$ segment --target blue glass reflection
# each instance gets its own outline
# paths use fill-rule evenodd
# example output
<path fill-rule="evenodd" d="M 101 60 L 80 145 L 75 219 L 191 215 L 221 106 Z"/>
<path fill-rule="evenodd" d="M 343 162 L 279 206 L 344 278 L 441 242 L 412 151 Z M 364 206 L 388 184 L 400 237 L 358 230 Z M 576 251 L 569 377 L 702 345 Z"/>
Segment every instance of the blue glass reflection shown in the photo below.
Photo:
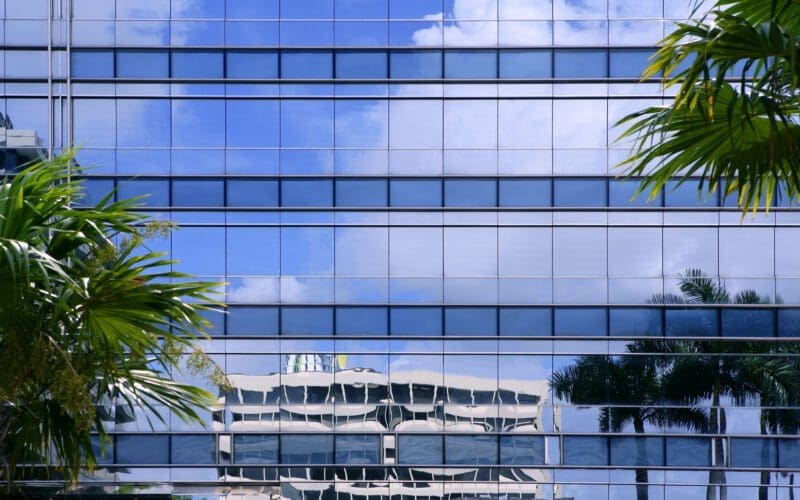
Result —
<path fill-rule="evenodd" d="M 443 71 L 442 63 L 443 63 L 442 53 L 439 51 L 394 51 L 390 53 L 390 72 L 391 78 L 400 79 L 437 79 L 442 77 Z"/>
<path fill-rule="evenodd" d="M 292 79 L 320 79 L 333 77 L 333 55 L 331 51 L 299 51 L 297 52 L 283 52 L 281 55 L 281 77 Z"/>
<path fill-rule="evenodd" d="M 496 78 L 498 69 L 497 64 L 497 53 L 493 50 L 472 50 L 468 51 L 464 50 L 447 50 L 444 56 L 445 78 L 472 79 L 477 79 Z"/>
<path fill-rule="evenodd" d="M 227 182 L 226 202 L 227 206 L 234 207 L 277 207 L 279 203 L 279 194 L 278 181 L 270 179 L 229 179 Z"/>
<path fill-rule="evenodd" d="M 536 308 L 508 307 L 506 308 L 500 308 L 499 316 L 500 324 L 499 332 L 501 336 L 552 336 L 552 309 L 548 308 Z"/>
<path fill-rule="evenodd" d="M 336 78 L 362 78 L 366 79 L 371 78 L 378 78 L 380 79 L 388 77 L 388 62 L 386 52 L 342 51 L 338 51 L 336 55 L 335 63 L 336 67 Z"/>
<path fill-rule="evenodd" d="M 165 78 L 169 77 L 169 56 L 167 51 L 118 50 L 116 54 L 116 76 L 122 78 Z"/>
<path fill-rule="evenodd" d="M 226 76 L 229 78 L 253 78 L 274 79 L 279 77 L 278 68 L 278 53 L 275 51 L 241 51 L 229 50 L 226 54 Z"/>
<path fill-rule="evenodd" d="M 497 335 L 497 310 L 494 308 L 483 307 L 455 308 L 445 308 L 445 335 L 486 336 L 493 336 Z"/>
<path fill-rule="evenodd" d="M 388 198 L 387 181 L 384 179 L 337 179 L 336 184 L 336 206 L 343 207 L 383 207 L 388 205 Z"/>
<path fill-rule="evenodd" d="M 332 335 L 334 331 L 334 319 L 333 308 L 329 307 L 307 307 L 299 308 L 285 307 L 281 309 L 281 333 L 284 335 Z"/>
<path fill-rule="evenodd" d="M 499 205 L 502 207 L 547 207 L 551 206 L 551 181 L 548 179 L 500 179 L 499 184 Z"/>
<path fill-rule="evenodd" d="M 446 179 L 444 184 L 445 196 L 445 206 L 452 207 L 493 207 L 497 205 L 497 181 L 493 179 Z"/>
<path fill-rule="evenodd" d="M 564 179 L 560 178 L 554 180 L 554 205 L 557 207 L 605 207 L 607 204 L 607 184 L 605 180 L 597 179 Z"/>
<path fill-rule="evenodd" d="M 338 307 L 336 310 L 336 335 L 388 335 L 389 315 L 387 307 Z"/>
<path fill-rule="evenodd" d="M 586 49 L 588 50 L 556 50 L 554 53 L 554 76 L 557 78 L 605 78 L 608 74 L 608 53 L 604 50 Z"/>
<path fill-rule="evenodd" d="M 329 179 L 283 179 L 281 182 L 281 205 L 287 207 L 329 207 L 333 206 L 333 181 Z"/>
<path fill-rule="evenodd" d="M 441 336 L 443 324 L 443 313 L 441 308 L 433 307 L 393 307 L 391 310 L 391 335 L 397 335 L 420 336 Z"/>
<path fill-rule="evenodd" d="M 442 206 L 442 181 L 437 179 L 392 179 L 390 183 L 390 198 L 391 206 L 396 207 L 438 207 Z"/>
<path fill-rule="evenodd" d="M 499 78 L 552 78 L 552 52 L 548 50 L 501 50 L 499 54 Z"/>
<path fill-rule="evenodd" d="M 565 307 L 555 309 L 554 323 L 556 336 L 607 336 L 606 308 L 577 308 Z"/>
<path fill-rule="evenodd" d="M 177 78 L 223 78 L 224 74 L 223 52 L 219 51 L 195 51 L 183 52 L 173 51 L 171 55 L 171 66 L 172 77 Z"/>
<path fill-rule="evenodd" d="M 76 78 L 82 77 L 87 78 L 114 78 L 114 55 L 113 51 L 101 50 L 103 51 L 88 51 L 72 52 L 71 57 L 71 75 Z"/>

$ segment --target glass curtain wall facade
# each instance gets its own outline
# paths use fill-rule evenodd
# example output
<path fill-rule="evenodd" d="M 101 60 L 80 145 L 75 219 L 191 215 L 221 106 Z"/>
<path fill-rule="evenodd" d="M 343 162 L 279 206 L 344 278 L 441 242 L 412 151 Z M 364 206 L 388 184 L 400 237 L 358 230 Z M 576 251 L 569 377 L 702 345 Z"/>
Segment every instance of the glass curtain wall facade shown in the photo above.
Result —
<path fill-rule="evenodd" d="M 796 368 L 800 289 L 800 219 L 784 197 L 768 215 L 742 219 L 732 199 L 696 196 L 697 180 L 674 185 L 651 200 L 634 196 L 637 184 L 615 178 L 631 144 L 616 141 L 615 121 L 629 112 L 669 100 L 658 84 L 637 79 L 659 39 L 691 11 L 683 0 L 4 0 L 2 99 L 5 170 L 11 172 L 26 159 L 80 144 L 89 205 L 113 189 L 119 198 L 147 194 L 143 209 L 181 227 L 149 245 L 180 261 L 179 270 L 226 283 L 218 292 L 228 311 L 207 315 L 214 326 L 205 350 L 227 371 L 231 388 L 213 387 L 208 380 L 175 374 L 218 393 L 218 405 L 206 411 L 207 427 L 191 427 L 172 417 L 151 431 L 145 411 L 132 415 L 107 408 L 114 444 L 99 469 L 79 484 L 85 492 L 248 494 L 297 499 L 506 498 L 546 499 L 793 498 L 800 460 L 798 398 L 782 397 L 763 367 Z M 701 271 L 720 292 L 712 300 L 691 290 Z"/>

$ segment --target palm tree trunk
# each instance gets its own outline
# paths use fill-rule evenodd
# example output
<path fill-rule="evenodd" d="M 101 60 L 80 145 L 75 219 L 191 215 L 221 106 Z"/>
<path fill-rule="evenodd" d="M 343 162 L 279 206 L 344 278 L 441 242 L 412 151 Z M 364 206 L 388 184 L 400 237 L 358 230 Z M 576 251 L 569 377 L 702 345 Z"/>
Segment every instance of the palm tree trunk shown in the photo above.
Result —
<path fill-rule="evenodd" d="M 758 498 L 760 500 L 768 500 L 768 494 L 770 479 L 770 471 L 760 471 L 760 482 Z M 760 434 L 765 436 L 767 433 L 767 417 L 766 412 L 769 410 L 762 409 L 760 412 Z M 766 441 L 765 443 L 761 446 L 766 446 Z"/>
<path fill-rule="evenodd" d="M 649 496 L 649 487 L 648 472 L 647 468 L 638 468 L 635 470 L 636 486 L 636 496 L 637 500 L 648 500 Z M 647 464 L 647 458 L 646 441 L 642 438 L 636 440 L 637 464 Z M 645 435 L 644 422 L 639 418 L 634 418 L 633 423 L 635 432 L 639 435 Z"/>
<path fill-rule="evenodd" d="M 715 467 L 709 471 L 709 483 L 707 487 L 707 500 L 727 500 L 727 488 L 725 485 L 726 480 L 724 470 L 720 469 L 725 466 L 725 452 L 723 447 L 724 439 L 720 436 L 726 432 L 725 414 L 724 409 L 720 407 L 720 387 L 719 380 L 715 379 L 712 401 L 712 407 L 710 411 L 711 431 L 719 437 L 713 438 L 714 458 Z"/>

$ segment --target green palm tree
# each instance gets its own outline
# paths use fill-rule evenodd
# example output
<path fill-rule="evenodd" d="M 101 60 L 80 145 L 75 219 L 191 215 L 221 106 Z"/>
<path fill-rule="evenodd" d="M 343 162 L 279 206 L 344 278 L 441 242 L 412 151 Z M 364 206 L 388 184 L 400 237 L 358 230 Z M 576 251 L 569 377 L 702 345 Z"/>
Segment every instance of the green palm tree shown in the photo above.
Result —
<path fill-rule="evenodd" d="M 726 194 L 736 194 L 741 207 L 754 210 L 760 205 L 770 205 L 777 186 L 783 186 L 790 197 L 796 199 L 800 193 L 800 126 L 797 119 L 800 114 L 800 4 L 795 0 L 718 0 L 711 12 L 696 20 L 679 23 L 674 31 L 663 40 L 649 67 L 643 73 L 643 78 L 660 77 L 666 87 L 676 87 L 676 98 L 668 105 L 647 108 L 624 117 L 618 124 L 626 127 L 621 139 L 634 139 L 633 153 L 622 165 L 628 175 L 646 175 L 640 188 L 654 195 L 673 177 L 702 176 L 701 190 L 721 190 Z"/>
<path fill-rule="evenodd" d="M 151 229 L 145 216 L 131 212 L 136 200 L 112 202 L 110 195 L 93 207 L 77 210 L 71 204 L 81 196 L 81 183 L 72 180 L 72 152 L 67 152 L 51 160 L 33 164 L 0 185 L 0 399 L 0 451 L 9 490 L 22 464 L 54 465 L 72 480 L 78 477 L 83 465 L 95 466 L 95 434 L 103 444 L 107 439 L 97 405 L 109 401 L 131 412 L 138 408 L 149 408 L 162 420 L 157 408 L 163 408 L 188 421 L 202 422 L 196 408 L 209 406 L 215 401 L 209 392 L 173 381 L 169 373 L 177 369 L 183 353 L 196 351 L 195 340 L 207 325 L 199 314 L 216 284 L 188 281 L 185 275 L 170 271 L 171 262 L 147 250 L 142 241 Z"/>

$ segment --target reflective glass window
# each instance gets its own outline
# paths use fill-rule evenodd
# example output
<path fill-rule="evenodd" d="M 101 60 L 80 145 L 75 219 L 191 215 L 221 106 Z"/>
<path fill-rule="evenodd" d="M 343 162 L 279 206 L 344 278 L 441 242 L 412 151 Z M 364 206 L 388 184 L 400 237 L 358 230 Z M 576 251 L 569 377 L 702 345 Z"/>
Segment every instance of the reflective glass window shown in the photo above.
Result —
<path fill-rule="evenodd" d="M 280 0 L 280 13 L 282 18 L 289 19 L 333 19 L 334 15 L 334 0 L 306 0 L 302 2 L 298 2 L 295 0 Z"/>
<path fill-rule="evenodd" d="M 279 0 L 225 0 L 225 14 L 228 19 L 274 19 L 278 17 L 279 11 Z"/>
<path fill-rule="evenodd" d="M 280 435 L 281 455 L 281 464 L 329 464 L 334 463 L 333 435 Z"/>
<path fill-rule="evenodd" d="M 334 320 L 333 308 L 329 307 L 304 307 L 300 308 L 290 307 L 285 307 L 281 309 L 281 333 L 284 335 L 332 335 L 334 330 L 333 322 Z"/>
<path fill-rule="evenodd" d="M 224 183 L 222 180 L 188 179 L 174 179 L 172 183 L 172 205 L 178 207 L 220 207 L 224 205 Z"/>
<path fill-rule="evenodd" d="M 228 50 L 226 53 L 226 78 L 256 79 L 275 79 L 279 77 L 278 70 L 278 53 L 275 51 L 244 51 Z"/>
<path fill-rule="evenodd" d="M 136 435 L 117 435 L 115 441 L 116 463 L 121 464 L 169 464 L 169 435 Z"/>
<path fill-rule="evenodd" d="M 240 179 L 230 178 L 227 182 L 227 206 L 236 207 L 275 207 L 279 205 L 278 186 L 278 181 L 270 179 Z"/>
<path fill-rule="evenodd" d="M 650 63 L 649 59 L 654 52 L 650 50 L 633 50 L 611 50 L 609 64 L 611 78 L 634 78 L 638 79 Z"/>
<path fill-rule="evenodd" d="M 180 231 L 175 231 L 171 234 L 172 240 L 172 258 L 181 261 L 173 267 L 180 272 L 204 276 L 220 276 L 225 274 L 225 229 L 220 227 L 181 227 Z"/>
<path fill-rule="evenodd" d="M 388 205 L 388 199 L 387 181 L 383 179 L 336 179 L 336 206 L 343 207 L 383 207 Z"/>
<path fill-rule="evenodd" d="M 606 181 L 603 179 L 565 179 L 561 178 L 554 180 L 554 205 L 557 207 L 605 207 L 607 204 L 606 189 Z"/>
<path fill-rule="evenodd" d="M 613 207 L 658 207 L 663 206 L 663 191 L 659 191 L 654 200 L 648 202 L 649 192 L 645 192 L 637 194 L 639 187 L 639 181 L 636 179 L 627 179 L 623 180 L 615 179 L 609 179 L 609 205 Z"/>
<path fill-rule="evenodd" d="M 391 335 L 438 336 L 442 335 L 443 315 L 442 309 L 437 307 L 393 307 L 391 310 Z"/>
<path fill-rule="evenodd" d="M 674 437 L 666 437 L 666 466 L 685 467 L 707 467 L 711 465 L 711 439 L 706 438 Z"/>
<path fill-rule="evenodd" d="M 335 447 L 336 451 L 335 460 L 337 464 L 381 464 L 380 453 L 381 448 L 379 435 L 340 435 L 336 435 Z"/>
<path fill-rule="evenodd" d="M 224 68 L 223 55 L 222 51 L 173 51 L 171 54 L 171 70 L 173 78 L 223 78 L 224 74 Z"/>
<path fill-rule="evenodd" d="M 92 178 L 83 180 L 82 185 L 84 191 L 79 203 L 82 206 L 95 206 L 97 203 L 114 190 L 114 179 L 93 179 Z M 112 195 L 111 202 L 114 199 Z"/>
<path fill-rule="evenodd" d="M 442 181 L 438 179 L 395 179 L 390 180 L 390 198 L 391 206 L 396 207 L 438 207 L 442 206 Z"/>
<path fill-rule="evenodd" d="M 499 184 L 499 205 L 502 207 L 547 207 L 551 206 L 551 180 L 547 179 L 500 179 Z"/>
<path fill-rule="evenodd" d="M 693 309 L 668 309 L 665 311 L 666 317 L 666 336 L 717 336 L 719 331 L 718 317 L 717 310 L 709 309 L 691 308 Z"/>
<path fill-rule="evenodd" d="M 120 181 L 118 185 L 117 197 L 121 200 L 141 196 L 145 196 L 139 203 L 149 207 L 170 207 L 170 184 L 168 179 L 128 179 L 130 180 Z"/>
<path fill-rule="evenodd" d="M 396 461 L 400 464 L 443 464 L 443 440 L 441 435 L 404 435 L 402 434 L 397 436 L 398 457 Z"/>
<path fill-rule="evenodd" d="M 389 318 L 388 315 L 388 309 L 384 307 L 340 307 L 336 309 L 336 333 L 339 335 L 387 335 Z"/>
<path fill-rule="evenodd" d="M 273 435 L 251 434 L 235 434 L 233 437 L 233 464 L 277 464 L 279 447 L 278 436 Z"/>
<path fill-rule="evenodd" d="M 281 77 L 289 79 L 303 79 L 307 78 L 312 79 L 333 78 L 333 56 L 331 51 L 293 51 L 281 53 Z"/>
<path fill-rule="evenodd" d="M 500 437 L 499 443 L 500 447 L 500 459 L 499 463 L 502 465 L 540 465 L 545 463 L 545 456 L 544 437 L 538 436 L 517 436 L 509 435 Z"/>
<path fill-rule="evenodd" d="M 143 50 L 117 50 L 116 55 L 116 76 L 120 78 L 165 78 L 169 77 L 169 56 L 167 51 Z"/>
<path fill-rule="evenodd" d="M 783 468 L 790 468 L 795 469 L 800 468 L 800 442 L 796 439 L 779 439 L 778 442 L 779 462 L 779 466 Z"/>
<path fill-rule="evenodd" d="M 102 51 L 76 51 L 71 53 L 71 75 L 75 78 L 114 78 L 114 53 L 110 50 L 104 50 Z"/>
<path fill-rule="evenodd" d="M 776 333 L 775 330 L 775 311 L 766 309 L 751 309 L 726 309 L 722 310 L 722 335 L 726 337 L 774 337 Z"/>
<path fill-rule="evenodd" d="M 269 276 L 279 275 L 279 262 L 280 258 L 279 239 L 279 229 L 274 227 L 228 227 L 226 231 L 226 257 L 227 265 L 226 270 L 228 275 Z"/>
<path fill-rule="evenodd" d="M 464 465 L 470 464 L 475 465 L 493 465 L 498 463 L 498 436 L 484 435 L 445 435 L 445 463 Z"/>
<path fill-rule="evenodd" d="M 616 466 L 664 466 L 664 442 L 662 437 L 621 437 L 611 436 L 610 453 L 611 465 Z"/>
<path fill-rule="evenodd" d="M 703 183 L 703 193 L 699 192 L 700 180 L 696 179 L 688 179 L 682 182 L 675 180 L 668 181 L 665 188 L 665 206 L 670 207 L 713 207 L 719 205 L 719 192 L 707 193 L 708 183 Z"/>
<path fill-rule="evenodd" d="M 567 465 L 576 465 L 599 466 L 608 465 L 608 438 L 604 437 L 584 436 L 563 436 L 562 441 L 562 464 Z"/>
<path fill-rule="evenodd" d="M 228 310 L 227 319 L 227 335 L 278 335 L 279 312 L 279 308 L 273 307 L 229 306 Z"/>
<path fill-rule="evenodd" d="M 552 336 L 552 309 L 545 308 L 505 307 L 507 308 L 500 308 L 499 315 L 500 324 L 499 331 L 501 336 Z"/>
<path fill-rule="evenodd" d="M 248 99 L 246 100 L 230 100 L 225 103 L 225 114 L 226 146 L 231 147 L 245 147 L 249 148 L 276 147 L 280 145 L 279 119 L 280 115 L 279 102 L 275 100 L 264 100 Z M 208 125 L 219 126 L 217 123 Z"/>
<path fill-rule="evenodd" d="M 73 103 L 73 114 L 74 136 L 75 142 L 85 144 L 90 147 L 112 147 L 116 145 L 116 112 L 114 100 L 110 99 L 76 99 Z M 108 165 L 101 165 L 107 168 Z"/>
<path fill-rule="evenodd" d="M 608 69 L 607 52 L 604 50 L 586 49 L 588 50 L 556 50 L 554 54 L 554 73 L 556 78 L 605 78 L 608 74 Z"/>
<path fill-rule="evenodd" d="M 223 335 L 225 331 L 225 313 L 218 310 L 203 310 L 198 312 L 200 312 L 200 316 L 210 324 L 207 328 L 206 332 L 212 336 L 216 336 Z"/>
<path fill-rule="evenodd" d="M 554 323 L 556 336 L 607 336 L 606 317 L 606 308 L 575 308 L 563 307 L 555 309 Z"/>
<path fill-rule="evenodd" d="M 388 18 L 388 2 L 384 1 L 364 0 L 334 0 L 334 11 L 337 19 L 384 19 Z"/>
<path fill-rule="evenodd" d="M 329 148 L 334 146 L 334 103 L 329 100 L 283 100 L 281 104 L 281 146 L 288 148 Z M 284 173 L 289 173 L 285 160 L 282 166 Z M 319 163 L 322 160 L 311 160 Z"/>
<path fill-rule="evenodd" d="M 499 77 L 509 79 L 518 78 L 552 78 L 552 52 L 549 50 L 500 50 L 499 57 Z"/>
<path fill-rule="evenodd" d="M 446 179 L 444 182 L 445 202 L 445 206 L 452 207 L 493 207 L 497 205 L 497 181 L 493 179 Z"/>
<path fill-rule="evenodd" d="M 281 232 L 281 267 L 283 275 L 296 276 L 332 276 L 334 269 L 334 232 L 332 228 L 320 227 L 282 227 Z"/>
<path fill-rule="evenodd" d="M 774 468 L 778 466 L 778 448 L 777 441 L 773 439 L 759 438 L 732 438 L 730 443 L 731 467 L 749 467 Z"/>
<path fill-rule="evenodd" d="M 283 179 L 281 182 L 281 205 L 285 207 L 333 207 L 333 181 L 329 179 Z"/>
<path fill-rule="evenodd" d="M 394 51 L 390 53 L 390 76 L 394 79 L 434 79 L 441 78 L 443 69 L 442 64 L 443 60 L 441 51 Z"/>
<path fill-rule="evenodd" d="M 800 310 L 796 309 L 782 309 L 778 311 L 778 335 L 782 337 L 800 337 Z"/>
<path fill-rule="evenodd" d="M 497 309 L 492 307 L 470 307 L 468 308 L 456 307 L 445 308 L 445 335 L 462 335 L 493 336 L 497 335 Z"/>
<path fill-rule="evenodd" d="M 170 451 L 170 463 L 175 464 L 212 464 L 216 463 L 216 448 L 215 444 L 216 436 L 212 434 L 176 434 L 171 436 Z"/>
<path fill-rule="evenodd" d="M 476 79 L 497 78 L 497 52 L 493 50 L 447 50 L 444 54 L 444 58 L 445 78 L 462 79 Z"/>
<path fill-rule="evenodd" d="M 121 147 L 145 147 L 149 148 L 169 146 L 171 134 L 170 127 L 170 101 L 165 99 L 117 99 L 117 145 Z M 120 157 L 119 167 L 122 162 Z"/>
<path fill-rule="evenodd" d="M 634 308 L 611 308 L 609 312 L 610 335 L 615 336 L 663 336 L 662 315 L 662 311 L 658 309 Z"/>
<path fill-rule="evenodd" d="M 352 79 L 361 78 L 371 78 L 380 79 L 387 78 L 388 74 L 388 57 L 386 53 L 381 51 L 340 51 L 336 53 L 336 78 Z"/>
<path fill-rule="evenodd" d="M 194 147 L 198 148 L 225 147 L 225 132 L 224 127 L 220 126 L 225 120 L 225 101 L 217 99 L 174 99 L 172 103 L 172 147 Z M 175 151 L 172 158 L 175 158 Z M 204 152 L 203 156 L 208 156 Z"/>
<path fill-rule="evenodd" d="M 166 0 L 117 0 L 117 18 L 164 19 L 170 17 L 170 2 Z"/>

